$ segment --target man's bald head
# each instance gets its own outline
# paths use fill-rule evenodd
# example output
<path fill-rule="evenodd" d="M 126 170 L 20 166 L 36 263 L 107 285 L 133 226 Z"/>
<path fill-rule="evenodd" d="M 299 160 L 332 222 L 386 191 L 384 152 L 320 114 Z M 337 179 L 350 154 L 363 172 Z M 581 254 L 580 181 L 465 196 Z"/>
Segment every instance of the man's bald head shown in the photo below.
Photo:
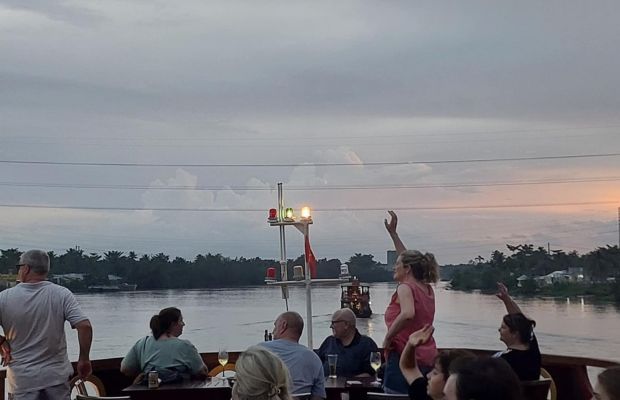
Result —
<path fill-rule="evenodd" d="M 303 319 L 299 313 L 292 311 L 282 313 L 278 316 L 275 323 L 274 334 L 274 339 L 290 339 L 298 342 L 303 332 L 304 324 Z"/>
<path fill-rule="evenodd" d="M 344 321 L 350 326 L 354 328 L 356 327 L 356 317 L 354 313 L 351 309 L 347 308 L 343 308 L 341 309 L 336 311 L 333 315 L 332 320 L 340 320 Z"/>

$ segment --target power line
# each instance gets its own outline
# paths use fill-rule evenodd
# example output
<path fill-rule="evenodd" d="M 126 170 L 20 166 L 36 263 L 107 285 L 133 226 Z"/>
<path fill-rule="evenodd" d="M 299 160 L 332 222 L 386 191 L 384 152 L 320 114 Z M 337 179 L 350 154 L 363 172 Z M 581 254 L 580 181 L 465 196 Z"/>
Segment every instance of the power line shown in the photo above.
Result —
<path fill-rule="evenodd" d="M 48 165 L 81 166 L 102 166 L 125 167 L 217 167 L 225 168 L 226 167 L 235 167 L 240 168 L 249 167 L 253 168 L 262 167 L 347 167 L 370 166 L 385 166 L 429 164 L 481 163 L 515 161 L 552 160 L 565 159 L 579 159 L 592 158 L 615 157 L 620 156 L 620 153 L 601 153 L 597 154 L 581 154 L 550 156 L 520 157 L 474 159 L 421 160 L 384 162 L 371 162 L 349 163 L 334 162 L 324 163 L 275 163 L 271 164 L 263 163 L 250 163 L 246 164 L 232 163 L 189 164 L 187 163 L 123 163 L 101 162 L 72 162 L 50 161 L 2 160 L 0 160 L 0 163 L 9 164 Z"/>
<path fill-rule="evenodd" d="M 573 202 L 561 203 L 501 204 L 461 206 L 431 206 L 409 207 L 388 206 L 374 207 L 350 207 L 328 208 L 315 208 L 313 212 L 336 212 L 359 211 L 383 211 L 387 210 L 406 211 L 458 210 L 467 209 L 493 209 L 516 208 L 554 207 L 571 206 L 599 205 L 610 204 L 618 204 L 620 200 L 607 201 Z M 237 208 L 177 208 L 173 207 L 169 208 L 146 208 L 124 207 L 70 206 L 39 205 L 33 204 L 0 204 L 0 207 L 9 208 L 57 209 L 86 210 L 130 211 L 202 212 L 265 212 L 267 209 Z"/>
<path fill-rule="evenodd" d="M 369 185 L 336 185 L 314 186 L 287 186 L 287 191 L 351 190 L 370 190 L 403 189 L 447 188 L 470 187 L 519 186 L 530 185 L 580 183 L 590 183 L 619 181 L 620 177 L 613 177 L 570 178 L 562 179 L 549 179 L 539 180 L 480 182 L 422 184 L 412 185 L 387 184 Z M 222 185 L 216 186 L 160 186 L 138 185 L 107 184 L 43 183 L 11 182 L 0 182 L 0 186 L 19 187 L 58 188 L 83 189 L 107 189 L 130 190 L 181 190 L 198 191 L 221 190 L 250 191 L 274 191 L 276 186 L 226 186 Z"/>
<path fill-rule="evenodd" d="M 16 139 L 20 140 L 27 139 L 50 139 L 83 140 L 102 139 L 106 141 L 170 141 L 174 142 L 185 141 L 208 141 L 208 142 L 220 140 L 227 141 L 266 141 L 271 140 L 278 141 L 282 140 L 305 141 L 314 141 L 318 139 L 355 139 L 376 138 L 380 139 L 397 137 L 412 138 L 420 137 L 457 136 L 484 135 L 496 135 L 522 133 L 538 134 L 542 132 L 556 132 L 585 130 L 618 128 L 620 125 L 616 124 L 609 124 L 607 125 L 594 125 L 574 126 L 556 127 L 486 130 L 469 130 L 454 132 L 413 132 L 390 134 L 384 134 L 377 132 L 372 132 L 367 135 L 305 135 L 301 136 L 283 135 L 265 135 L 261 132 L 254 132 L 255 136 L 234 136 L 230 135 L 222 136 L 205 136 L 201 132 L 202 137 L 188 136 L 169 136 L 165 137 L 149 136 L 94 137 L 84 136 L 66 136 L 56 137 L 52 136 L 30 135 L 8 136 L 5 138 L 11 140 Z"/>

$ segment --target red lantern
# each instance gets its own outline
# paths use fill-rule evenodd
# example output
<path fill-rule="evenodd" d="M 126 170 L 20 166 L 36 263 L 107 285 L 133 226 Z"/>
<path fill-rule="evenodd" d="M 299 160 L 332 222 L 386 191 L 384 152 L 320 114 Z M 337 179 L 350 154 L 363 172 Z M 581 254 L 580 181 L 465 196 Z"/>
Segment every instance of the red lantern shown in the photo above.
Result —
<path fill-rule="evenodd" d="M 275 281 L 276 268 L 274 267 L 269 267 L 266 272 L 266 280 L 271 280 Z"/>
<path fill-rule="evenodd" d="M 277 209 L 273 208 L 269 210 L 269 214 L 268 219 L 269 222 L 277 222 L 278 218 L 277 217 Z"/>

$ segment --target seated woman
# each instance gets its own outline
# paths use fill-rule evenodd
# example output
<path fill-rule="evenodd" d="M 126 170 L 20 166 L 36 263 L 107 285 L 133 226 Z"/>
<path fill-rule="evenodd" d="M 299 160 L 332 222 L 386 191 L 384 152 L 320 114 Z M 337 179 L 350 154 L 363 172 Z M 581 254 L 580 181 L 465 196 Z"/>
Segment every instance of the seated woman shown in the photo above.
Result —
<path fill-rule="evenodd" d="M 444 398 L 444 388 L 446 381 L 450 375 L 449 368 L 453 361 L 465 357 L 474 358 L 474 354 L 466 350 L 444 350 L 439 352 L 435 359 L 434 368 L 424 377 L 417 364 L 415 356 L 415 348 L 429 340 L 435 328 L 429 325 L 425 325 L 422 329 L 411 334 L 400 359 L 400 368 L 403 375 L 409 385 L 409 398 L 413 400 L 439 400 Z"/>
<path fill-rule="evenodd" d="M 129 376 L 135 376 L 141 373 L 147 373 L 151 371 L 158 371 L 163 382 L 177 380 L 184 378 L 195 377 L 202 378 L 206 377 L 208 371 L 197 350 L 189 341 L 177 338 L 182 334 L 185 323 L 179 309 L 171 307 L 160 310 L 158 315 L 152 317 L 150 323 L 152 334 L 141 339 L 132 347 L 121 363 L 121 372 Z"/>
<path fill-rule="evenodd" d="M 232 391 L 232 400 L 291 400 L 289 392 L 289 373 L 287 367 L 280 358 L 262 346 L 252 346 L 240 355 L 236 363 L 236 372 L 235 381 Z"/>
<path fill-rule="evenodd" d="M 534 320 L 527 318 L 508 293 L 508 290 L 504 284 L 498 282 L 498 290 L 497 297 L 502 300 L 508 313 L 504 316 L 499 330 L 500 336 L 500 340 L 506 344 L 507 349 L 497 353 L 493 357 L 500 357 L 507 361 L 516 373 L 520 380 L 537 380 L 540 378 L 541 356 L 537 340 L 533 330 L 536 324 Z"/>
<path fill-rule="evenodd" d="M 600 373 L 597 378 L 594 393 L 594 399 L 599 400 L 620 400 L 620 365 L 615 367 L 611 367 Z"/>
<path fill-rule="evenodd" d="M 496 358 L 480 357 L 465 357 L 455 360 L 450 367 L 450 375 L 447 380 L 444 389 L 445 400 L 522 400 L 522 390 L 518 377 L 505 360 Z"/>

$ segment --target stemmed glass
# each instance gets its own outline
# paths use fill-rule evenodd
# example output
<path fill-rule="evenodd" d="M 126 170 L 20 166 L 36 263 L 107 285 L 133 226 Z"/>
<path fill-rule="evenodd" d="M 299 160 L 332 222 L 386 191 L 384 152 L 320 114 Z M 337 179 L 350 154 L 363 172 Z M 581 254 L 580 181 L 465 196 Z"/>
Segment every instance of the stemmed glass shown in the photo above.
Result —
<path fill-rule="evenodd" d="M 228 354 L 227 350 L 223 349 L 220 349 L 218 353 L 218 361 L 223 368 L 222 375 L 222 377 L 225 377 L 225 366 L 228 362 Z"/>
<path fill-rule="evenodd" d="M 380 386 L 382 384 L 381 383 L 378 377 L 377 372 L 381 365 L 381 352 L 376 351 L 378 352 L 371 352 L 370 355 L 370 363 L 371 367 L 375 370 L 375 381 L 371 383 L 376 386 Z"/>

